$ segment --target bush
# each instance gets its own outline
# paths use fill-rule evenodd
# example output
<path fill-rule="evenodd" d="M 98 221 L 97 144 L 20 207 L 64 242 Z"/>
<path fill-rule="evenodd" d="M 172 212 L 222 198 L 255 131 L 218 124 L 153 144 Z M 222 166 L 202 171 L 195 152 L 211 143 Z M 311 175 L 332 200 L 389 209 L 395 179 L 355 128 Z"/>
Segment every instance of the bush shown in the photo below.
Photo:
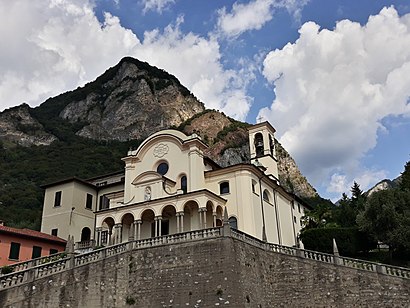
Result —
<path fill-rule="evenodd" d="M 6 266 L 1 267 L 1 274 L 5 275 L 13 272 L 13 270 L 14 272 L 13 267 L 9 266 L 6 265 Z"/>
<path fill-rule="evenodd" d="M 377 247 L 377 243 L 369 238 L 367 234 L 360 231 L 356 228 L 315 228 L 304 230 L 301 234 L 301 239 L 304 245 L 305 249 L 323 252 L 333 254 L 333 237 L 336 241 L 340 255 L 352 257 L 356 256 L 361 252 L 366 252 Z"/>

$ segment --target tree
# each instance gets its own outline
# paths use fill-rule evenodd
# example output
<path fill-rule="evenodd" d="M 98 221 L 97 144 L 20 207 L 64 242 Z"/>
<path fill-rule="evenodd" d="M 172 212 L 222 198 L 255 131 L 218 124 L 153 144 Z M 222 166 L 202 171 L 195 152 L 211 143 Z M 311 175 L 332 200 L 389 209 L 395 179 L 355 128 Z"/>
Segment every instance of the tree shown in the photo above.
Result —
<path fill-rule="evenodd" d="M 370 234 L 377 240 L 389 245 L 391 251 L 402 254 L 410 254 L 410 191 L 392 190 L 386 190 L 373 193 L 366 202 L 364 210 L 359 213 L 357 220 L 360 229 Z"/>
<path fill-rule="evenodd" d="M 405 170 L 402 172 L 401 177 L 400 190 L 407 191 L 405 190 L 410 191 L 410 161 L 408 161 L 405 165 Z"/>

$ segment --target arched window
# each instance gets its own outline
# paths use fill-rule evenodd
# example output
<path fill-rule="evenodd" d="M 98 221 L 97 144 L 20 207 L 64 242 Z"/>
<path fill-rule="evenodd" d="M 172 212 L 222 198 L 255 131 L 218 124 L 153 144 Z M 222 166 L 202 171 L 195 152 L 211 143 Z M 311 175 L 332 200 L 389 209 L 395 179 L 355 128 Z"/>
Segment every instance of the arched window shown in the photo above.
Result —
<path fill-rule="evenodd" d="M 187 178 L 186 176 L 182 176 L 180 182 L 181 186 L 181 190 L 182 190 L 184 194 L 187 193 Z"/>
<path fill-rule="evenodd" d="M 89 241 L 91 238 L 91 231 L 88 227 L 84 227 L 82 230 L 81 235 L 81 241 Z"/>
<path fill-rule="evenodd" d="M 261 133 L 257 133 L 256 135 L 255 133 L 254 144 L 256 152 L 256 156 L 258 157 L 263 156 L 264 148 L 264 146 L 263 137 Z"/>
<path fill-rule="evenodd" d="M 271 154 L 273 157 L 275 153 L 274 152 L 274 141 L 271 135 L 269 135 L 269 139 L 270 149 Z"/>
<path fill-rule="evenodd" d="M 221 183 L 220 184 L 220 194 L 226 194 L 230 192 L 229 186 L 229 182 L 223 182 Z"/>
<path fill-rule="evenodd" d="M 230 217 L 229 220 L 229 224 L 232 229 L 237 229 L 237 221 L 236 217 Z"/>
<path fill-rule="evenodd" d="M 270 196 L 269 192 L 265 189 L 263 192 L 263 200 L 268 201 L 266 202 L 270 202 Z"/>
<path fill-rule="evenodd" d="M 257 186 L 257 182 L 254 180 L 252 180 L 252 191 L 253 193 L 257 193 L 256 186 Z"/>

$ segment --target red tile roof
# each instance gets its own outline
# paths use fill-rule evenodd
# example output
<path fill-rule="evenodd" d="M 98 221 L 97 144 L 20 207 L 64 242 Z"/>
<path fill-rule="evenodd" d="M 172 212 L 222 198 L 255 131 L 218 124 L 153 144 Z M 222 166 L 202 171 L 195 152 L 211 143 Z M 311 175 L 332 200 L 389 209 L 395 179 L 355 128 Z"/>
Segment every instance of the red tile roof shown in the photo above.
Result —
<path fill-rule="evenodd" d="M 0 224 L 0 233 L 11 233 L 20 236 L 35 238 L 36 239 L 49 241 L 56 242 L 64 244 L 67 242 L 63 239 L 56 236 L 51 235 L 37 231 L 29 229 L 19 229 L 6 226 L 1 226 Z"/>

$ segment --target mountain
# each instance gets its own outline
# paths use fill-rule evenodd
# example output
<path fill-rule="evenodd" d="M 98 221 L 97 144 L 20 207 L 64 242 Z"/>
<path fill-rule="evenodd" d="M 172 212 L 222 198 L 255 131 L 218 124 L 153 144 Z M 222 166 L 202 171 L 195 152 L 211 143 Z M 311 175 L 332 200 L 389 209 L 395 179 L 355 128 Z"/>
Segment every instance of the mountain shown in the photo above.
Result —
<path fill-rule="evenodd" d="M 204 105 L 172 75 L 147 63 L 127 57 L 95 80 L 84 86 L 49 99 L 36 108 L 31 108 L 26 104 L 8 109 L 0 113 L 0 182 L 0 218 L 13 226 L 38 228 L 41 210 L 43 193 L 39 185 L 52 181 L 71 176 L 87 178 L 119 170 L 123 167 L 121 160 L 129 147 L 136 147 L 147 136 L 161 129 L 172 128 L 178 129 L 188 134 L 196 133 L 210 146 L 205 154 L 224 166 L 249 161 L 249 144 L 247 128 L 251 125 L 237 121 L 217 111 L 205 109 Z M 301 197 L 313 197 L 318 195 L 299 170 L 295 162 L 282 146 L 277 141 L 277 149 L 279 176 L 281 183 L 290 191 Z"/>
<path fill-rule="evenodd" d="M 382 190 L 386 190 L 396 188 L 398 187 L 401 179 L 401 176 L 400 176 L 393 180 L 385 179 L 379 182 L 371 188 L 366 192 L 366 195 L 369 196 L 374 193 Z"/>

